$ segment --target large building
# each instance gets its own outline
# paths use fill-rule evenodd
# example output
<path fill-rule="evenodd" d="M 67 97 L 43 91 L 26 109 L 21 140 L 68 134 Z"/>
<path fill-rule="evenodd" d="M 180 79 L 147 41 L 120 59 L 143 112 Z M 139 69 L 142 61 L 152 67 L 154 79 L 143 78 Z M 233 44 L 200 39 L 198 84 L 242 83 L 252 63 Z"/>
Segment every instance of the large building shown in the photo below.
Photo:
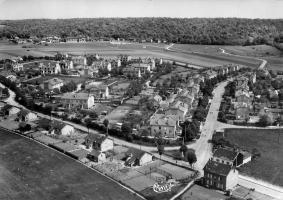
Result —
<path fill-rule="evenodd" d="M 132 64 L 128 66 L 123 69 L 123 74 L 127 76 L 131 76 L 140 77 L 143 75 L 148 72 L 149 74 L 150 70 L 150 66 L 149 64 L 141 63 L 135 63 L 133 64 Z"/>
<path fill-rule="evenodd" d="M 57 74 L 61 73 L 61 68 L 59 62 L 51 61 L 44 61 L 46 62 L 41 62 L 39 65 L 40 71 L 41 69 L 41 74 L 45 75 L 46 74 Z"/>
<path fill-rule="evenodd" d="M 87 93 L 66 93 L 61 96 L 55 96 L 55 98 L 58 102 L 63 104 L 63 107 L 69 109 L 76 109 L 74 108 L 83 109 L 89 109 L 94 106 L 94 96 Z"/>
<path fill-rule="evenodd" d="M 205 166 L 203 170 L 204 170 L 204 185 L 205 185 L 212 188 L 221 190 L 225 191 L 233 189 L 238 183 L 238 171 L 232 166 L 228 164 L 225 164 L 211 160 L 209 160 Z"/>
<path fill-rule="evenodd" d="M 171 138 L 175 138 L 177 135 L 177 131 L 179 130 L 178 121 L 174 118 L 176 117 L 168 116 L 164 115 L 166 114 L 154 114 L 150 119 L 150 127 L 151 135 L 154 136 L 159 136 Z"/>
<path fill-rule="evenodd" d="M 74 56 L 70 59 L 72 59 L 74 65 L 83 65 L 83 66 L 87 65 L 87 60 L 85 56 Z"/>

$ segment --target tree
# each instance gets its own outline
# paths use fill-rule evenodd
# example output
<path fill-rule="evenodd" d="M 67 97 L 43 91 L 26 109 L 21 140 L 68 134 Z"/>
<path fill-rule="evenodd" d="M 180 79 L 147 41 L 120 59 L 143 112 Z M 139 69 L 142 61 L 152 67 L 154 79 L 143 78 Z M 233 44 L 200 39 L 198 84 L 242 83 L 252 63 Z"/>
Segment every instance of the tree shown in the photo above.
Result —
<path fill-rule="evenodd" d="M 108 136 L 108 133 L 109 121 L 108 119 L 104 119 L 103 123 L 106 129 L 106 136 Z"/>
<path fill-rule="evenodd" d="M 274 119 L 272 113 L 269 113 L 261 115 L 258 123 L 260 126 L 264 127 L 272 125 L 274 123 Z"/>
<path fill-rule="evenodd" d="M 132 133 L 132 126 L 131 128 L 130 124 L 126 123 L 123 123 L 121 127 L 121 130 L 124 137 L 126 137 Z"/>
<path fill-rule="evenodd" d="M 195 152 L 196 151 L 192 149 L 188 149 L 186 154 L 186 158 L 189 163 L 191 166 L 192 168 L 193 166 L 193 164 L 197 162 L 197 158 Z"/>
<path fill-rule="evenodd" d="M 188 149 L 186 145 L 184 144 L 182 145 L 181 146 L 179 150 L 182 154 L 182 155 L 184 158 Z"/>
<path fill-rule="evenodd" d="M 158 153 L 160 156 L 160 161 L 161 159 L 162 154 L 163 156 L 164 150 L 164 145 L 162 144 L 158 144 L 157 147 Z"/>

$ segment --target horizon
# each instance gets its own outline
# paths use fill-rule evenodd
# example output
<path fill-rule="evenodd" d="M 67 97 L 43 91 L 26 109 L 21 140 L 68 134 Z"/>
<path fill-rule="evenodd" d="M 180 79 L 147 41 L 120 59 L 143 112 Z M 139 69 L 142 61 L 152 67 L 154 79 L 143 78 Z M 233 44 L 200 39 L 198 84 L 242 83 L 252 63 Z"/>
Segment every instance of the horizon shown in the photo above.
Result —
<path fill-rule="evenodd" d="M 283 6 L 283 0 L 93 0 L 48 0 L 0 0 L 0 20 L 15 20 L 38 19 L 52 19 L 95 18 L 230 18 L 253 19 L 283 19 L 283 13 L 281 9 Z"/>

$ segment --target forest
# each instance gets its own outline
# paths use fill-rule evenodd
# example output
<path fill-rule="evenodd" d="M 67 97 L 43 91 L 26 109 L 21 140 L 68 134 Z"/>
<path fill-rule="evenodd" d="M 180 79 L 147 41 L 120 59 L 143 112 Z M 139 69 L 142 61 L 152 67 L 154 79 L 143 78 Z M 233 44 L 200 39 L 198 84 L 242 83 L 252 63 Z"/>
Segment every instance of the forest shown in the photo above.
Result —
<path fill-rule="evenodd" d="M 271 44 L 275 41 L 282 41 L 283 37 L 283 20 L 279 19 L 253 19 L 231 18 L 74 18 L 72 19 L 39 19 L 17 20 L 4 20 L 0 21 L 0 38 L 12 38 L 16 36 L 23 38 L 28 38 L 32 36 L 36 36 L 40 38 L 48 36 L 60 36 L 62 39 L 70 36 L 81 37 L 89 37 L 93 39 L 113 39 L 122 38 L 128 40 L 133 40 L 140 41 L 145 40 L 162 41 L 188 44 L 238 45 Z"/>

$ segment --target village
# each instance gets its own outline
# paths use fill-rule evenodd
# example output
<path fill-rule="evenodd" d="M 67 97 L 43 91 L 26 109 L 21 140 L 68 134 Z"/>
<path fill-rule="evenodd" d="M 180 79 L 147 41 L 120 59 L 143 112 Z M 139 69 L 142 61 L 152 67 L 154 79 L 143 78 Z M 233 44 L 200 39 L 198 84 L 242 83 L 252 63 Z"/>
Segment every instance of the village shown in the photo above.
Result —
<path fill-rule="evenodd" d="M 259 117 L 259 112 L 253 112 L 252 105 L 264 107 L 260 95 L 254 95 L 248 85 L 252 84 L 256 90 L 257 74 L 267 74 L 263 71 L 252 71 L 246 67 L 233 64 L 206 69 L 200 69 L 196 66 L 189 65 L 179 66 L 173 61 L 161 58 L 139 57 L 134 57 L 127 55 L 110 56 L 92 55 L 74 55 L 58 53 L 53 57 L 42 57 L 38 58 L 29 56 L 17 57 L 1 61 L 1 117 L 0 126 L 32 139 L 61 152 L 104 174 L 146 196 L 151 197 L 158 195 L 161 189 L 156 183 L 169 182 L 173 187 L 170 195 L 174 194 L 190 182 L 197 180 L 202 186 L 219 190 L 224 195 L 230 196 L 238 185 L 238 178 L 239 174 L 237 168 L 252 161 L 253 152 L 223 144 L 218 140 L 224 136 L 223 130 L 217 130 L 213 136 L 213 155 L 202 168 L 194 167 L 197 159 L 194 149 L 188 149 L 186 145 L 199 142 L 214 95 L 213 90 L 222 82 L 228 81 L 218 115 L 218 120 L 229 124 L 246 123 L 254 118 L 258 119 L 255 123 L 266 117 Z M 177 159 L 169 155 L 165 150 L 167 146 L 176 147 L 180 153 Z M 277 91 L 277 98 L 271 98 L 277 101 L 282 98 Z M 272 77 L 280 82 L 280 75 Z M 199 179 L 200 174 L 199 170 L 203 170 L 203 177 Z M 269 113 L 273 108 L 263 110 Z M 147 189 L 154 186 L 155 191 Z M 269 98 L 273 90 L 269 89 Z M 141 147 L 148 146 L 149 150 Z M 252 104 L 255 100 L 259 104 Z M 281 81 L 277 89 L 281 87 Z M 9 91 L 13 91 L 13 96 Z"/>

